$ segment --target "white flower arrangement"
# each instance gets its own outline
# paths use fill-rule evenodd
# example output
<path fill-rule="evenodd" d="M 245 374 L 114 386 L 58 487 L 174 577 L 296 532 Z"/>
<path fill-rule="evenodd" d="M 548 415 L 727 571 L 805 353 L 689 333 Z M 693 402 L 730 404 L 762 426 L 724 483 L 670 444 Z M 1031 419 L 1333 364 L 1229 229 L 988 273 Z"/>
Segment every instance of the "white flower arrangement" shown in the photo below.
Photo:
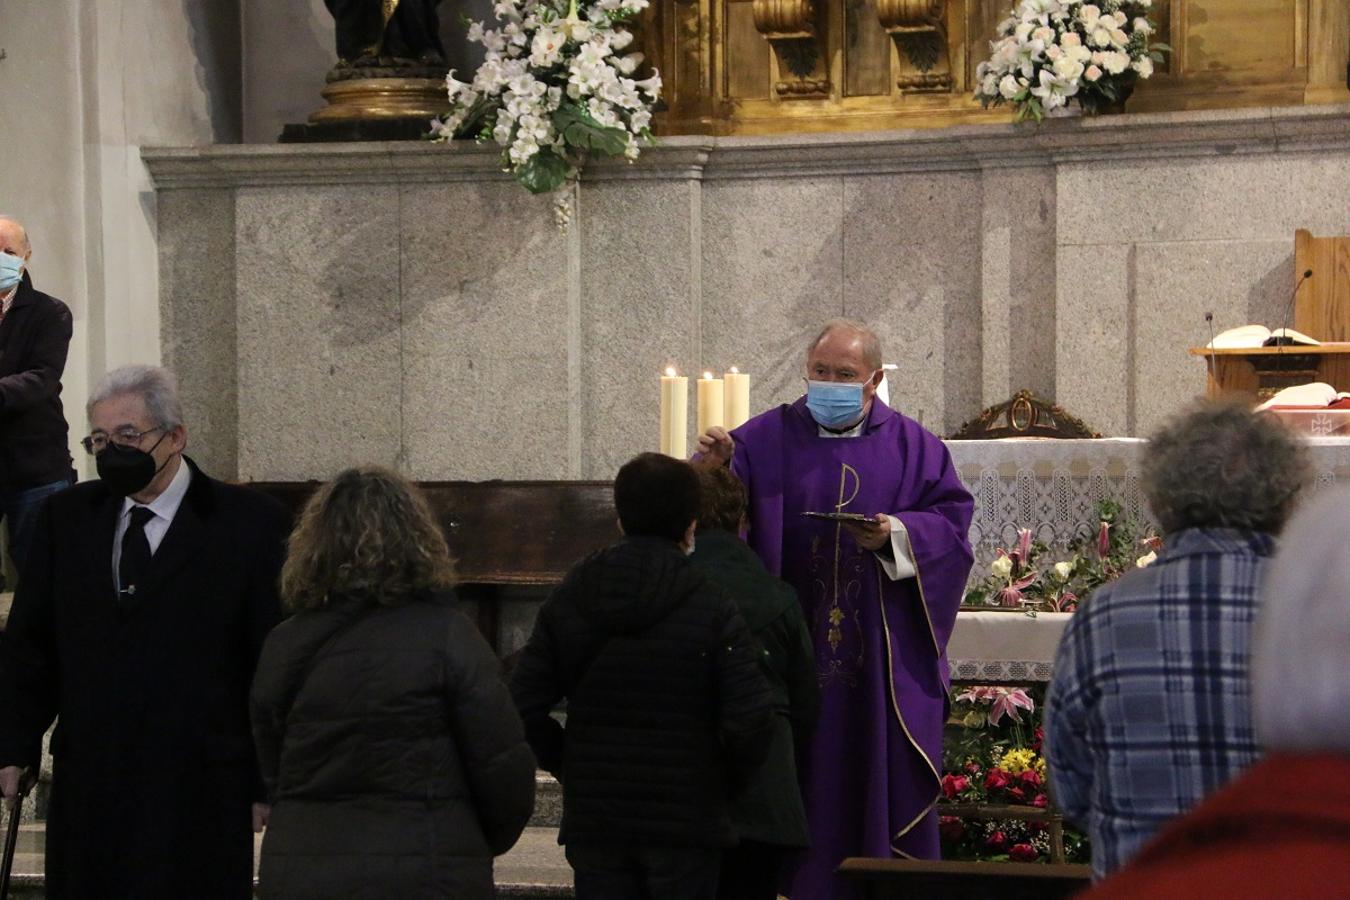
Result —
<path fill-rule="evenodd" d="M 1156 29 L 1147 16 L 1153 0 L 1099 0 L 1095 4 L 1074 0 L 1018 0 L 1010 17 L 998 26 L 999 40 L 991 43 L 992 57 L 977 67 L 976 75 L 979 85 L 974 96 L 986 107 L 1010 103 L 1016 108 L 1016 121 L 1033 118 L 1039 122 L 1044 116 L 1074 100 L 1089 114 L 1124 102 L 1139 79 L 1148 79 L 1170 46 L 1148 41 Z"/>
<path fill-rule="evenodd" d="M 485 59 L 470 83 L 458 81 L 451 70 L 446 81 L 452 109 L 446 118 L 433 124 L 433 140 L 472 136 L 502 145 L 504 168 L 532 193 L 554 192 L 559 225 L 565 228 L 571 214 L 571 187 L 589 154 L 638 158 L 641 141 L 651 142 L 650 120 L 662 86 L 658 71 L 641 81 L 633 77 L 643 60 L 642 53 L 624 53 L 634 38 L 623 24 L 649 6 L 649 0 L 499 0 L 493 7 L 500 28 L 489 29 L 480 22 L 471 22 L 466 36 L 486 49 Z"/>

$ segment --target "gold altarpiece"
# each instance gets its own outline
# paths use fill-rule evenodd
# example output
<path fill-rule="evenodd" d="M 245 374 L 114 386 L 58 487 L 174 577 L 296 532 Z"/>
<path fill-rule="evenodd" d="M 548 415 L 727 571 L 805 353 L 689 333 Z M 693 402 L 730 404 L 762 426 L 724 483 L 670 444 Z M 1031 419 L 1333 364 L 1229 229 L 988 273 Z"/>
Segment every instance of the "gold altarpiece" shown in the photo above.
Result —
<path fill-rule="evenodd" d="M 640 26 L 640 44 L 663 74 L 667 108 L 656 117 L 660 133 L 751 134 L 932 127 L 970 122 L 1007 121 L 1008 108 L 984 110 L 972 99 L 975 66 L 987 57 L 989 43 L 1012 4 L 1011 0 L 654 0 Z M 1346 67 L 1350 52 L 1350 3 L 1345 0 L 1156 0 L 1152 17 L 1159 27 L 1157 40 L 1174 46 L 1175 52 L 1128 102 L 1130 112 L 1350 102 Z"/>

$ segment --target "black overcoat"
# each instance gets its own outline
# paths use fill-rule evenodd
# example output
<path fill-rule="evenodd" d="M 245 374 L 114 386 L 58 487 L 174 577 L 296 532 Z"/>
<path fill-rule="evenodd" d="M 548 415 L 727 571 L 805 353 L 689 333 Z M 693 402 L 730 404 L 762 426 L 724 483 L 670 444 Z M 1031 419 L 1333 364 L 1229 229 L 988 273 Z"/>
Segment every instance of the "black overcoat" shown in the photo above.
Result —
<path fill-rule="evenodd" d="M 0 765 L 37 765 L 43 732 L 59 714 L 51 748 L 55 767 L 45 845 L 48 898 L 249 898 L 252 888 L 251 802 L 263 798 L 248 724 L 248 689 L 262 642 L 278 619 L 277 578 L 283 553 L 286 516 L 279 504 L 258 492 L 209 479 L 193 466 L 189 489 L 156 554 L 136 608 L 123 616 L 116 611 L 111 559 L 116 519 L 123 502 L 95 480 L 53 496 L 39 515 L 28 570 L 18 589 L 0 656 Z"/>
<path fill-rule="evenodd" d="M 8 311 L 0 321 L 0 489 L 17 490 L 58 482 L 71 475 L 71 459 L 68 447 L 68 428 L 61 401 L 62 378 L 72 334 L 72 314 L 64 302 L 35 289 L 26 270 Z"/>

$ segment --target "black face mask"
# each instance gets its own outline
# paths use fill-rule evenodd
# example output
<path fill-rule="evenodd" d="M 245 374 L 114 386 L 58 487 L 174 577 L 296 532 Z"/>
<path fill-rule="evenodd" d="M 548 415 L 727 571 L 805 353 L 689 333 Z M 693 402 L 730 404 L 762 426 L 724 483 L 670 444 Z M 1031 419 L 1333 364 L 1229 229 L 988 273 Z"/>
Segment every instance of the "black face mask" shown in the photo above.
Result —
<path fill-rule="evenodd" d="M 167 435 L 166 431 L 148 452 L 134 447 L 121 447 L 111 442 L 95 456 L 98 476 L 111 493 L 117 496 L 125 497 L 142 491 L 152 482 L 163 466 L 156 467 L 152 452 Z"/>

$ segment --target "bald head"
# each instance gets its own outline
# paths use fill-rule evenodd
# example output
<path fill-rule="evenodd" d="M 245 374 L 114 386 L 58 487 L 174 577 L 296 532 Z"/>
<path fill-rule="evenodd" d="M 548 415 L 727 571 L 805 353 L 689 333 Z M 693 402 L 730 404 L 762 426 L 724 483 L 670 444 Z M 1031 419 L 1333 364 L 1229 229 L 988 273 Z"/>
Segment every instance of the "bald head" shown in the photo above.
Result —
<path fill-rule="evenodd" d="M 808 348 L 808 359 L 824 344 L 838 345 L 845 344 L 853 345 L 865 365 L 871 370 L 881 369 L 882 357 L 880 342 L 875 332 L 859 321 L 845 318 L 834 318 L 825 322 L 816 337 Z"/>
<path fill-rule="evenodd" d="M 25 259 L 31 255 L 31 245 L 26 230 L 17 220 L 4 216 L 0 216 L 0 250 Z"/>

